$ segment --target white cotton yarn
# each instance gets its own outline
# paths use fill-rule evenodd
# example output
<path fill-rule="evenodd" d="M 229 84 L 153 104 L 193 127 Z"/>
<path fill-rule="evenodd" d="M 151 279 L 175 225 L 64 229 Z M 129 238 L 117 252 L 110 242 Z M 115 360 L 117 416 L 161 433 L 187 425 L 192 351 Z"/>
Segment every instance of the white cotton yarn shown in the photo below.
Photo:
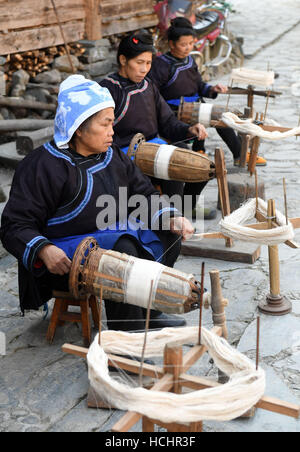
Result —
<path fill-rule="evenodd" d="M 154 177 L 165 180 L 170 180 L 169 171 L 170 161 L 176 148 L 175 146 L 163 144 L 158 148 L 155 158 L 154 165 Z"/>
<path fill-rule="evenodd" d="M 201 102 L 199 108 L 199 115 L 198 122 L 204 126 L 205 127 L 210 127 L 211 123 L 212 114 L 213 108 L 213 104 L 205 103 Z"/>
<path fill-rule="evenodd" d="M 264 130 L 259 126 L 253 123 L 253 119 L 247 119 L 243 120 L 234 114 L 230 112 L 222 113 L 222 121 L 229 127 L 241 133 L 247 134 L 253 136 L 259 137 L 259 138 L 271 141 L 278 141 L 287 138 L 293 137 L 300 134 L 300 127 L 297 127 L 285 132 L 276 131 L 272 132 Z M 278 125 L 277 123 L 274 124 Z"/>
<path fill-rule="evenodd" d="M 289 221 L 287 226 L 286 223 L 286 217 L 276 210 L 276 220 L 278 227 L 273 229 L 259 230 L 253 229 L 243 225 L 255 217 L 256 209 L 256 198 L 249 200 L 240 208 L 235 211 L 230 215 L 220 221 L 221 232 L 227 237 L 242 241 L 249 242 L 270 246 L 277 245 L 285 242 L 289 240 L 293 240 L 295 235 L 293 227 Z M 263 200 L 258 197 L 258 208 L 266 217 L 268 210 L 268 204 Z"/>
<path fill-rule="evenodd" d="M 260 71 L 252 69 L 246 68 L 238 68 L 232 70 L 231 76 L 231 80 L 237 82 L 246 83 L 244 84 L 250 85 L 268 87 L 274 84 L 275 77 L 275 73 L 272 71 Z"/>
<path fill-rule="evenodd" d="M 265 372 L 260 368 L 256 369 L 254 364 L 245 356 L 233 348 L 223 339 L 202 327 L 202 343 L 207 348 L 209 353 L 220 370 L 226 373 L 230 378 L 228 383 L 217 387 L 184 394 L 175 394 L 167 392 L 152 391 L 142 388 L 133 388 L 110 377 L 108 366 L 108 357 L 105 353 L 116 349 L 111 345 L 119 343 L 122 347 L 131 343 L 135 356 L 141 351 L 144 341 L 144 334 L 132 334 L 109 331 L 101 333 L 101 341 L 103 347 L 99 345 L 97 336 L 90 348 L 87 356 L 90 384 L 101 398 L 118 409 L 138 413 L 165 423 L 176 422 L 182 424 L 186 423 L 212 420 L 217 421 L 229 421 L 242 415 L 258 403 L 265 391 Z M 148 342 L 146 350 L 146 356 L 151 356 L 158 353 L 162 356 L 165 345 L 170 342 L 183 343 L 191 343 L 191 337 L 195 338 L 192 343 L 197 343 L 198 327 L 192 328 L 177 328 L 160 330 L 148 333 Z"/>

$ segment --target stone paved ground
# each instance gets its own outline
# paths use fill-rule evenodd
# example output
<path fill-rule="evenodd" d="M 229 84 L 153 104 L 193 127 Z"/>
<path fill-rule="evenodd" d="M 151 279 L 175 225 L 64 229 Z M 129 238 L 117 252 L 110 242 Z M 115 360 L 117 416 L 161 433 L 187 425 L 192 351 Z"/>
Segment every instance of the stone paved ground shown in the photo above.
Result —
<path fill-rule="evenodd" d="M 17 270 L 15 260 L 0 248 L 0 331 L 6 333 L 7 355 L 0 358 L 0 431 L 7 432 L 17 431 L 86 432 L 94 431 L 101 432 L 108 431 L 120 416 L 120 412 L 86 409 L 86 398 L 88 387 L 87 368 L 84 360 L 62 354 L 61 347 L 66 341 L 80 345 L 80 331 L 74 324 L 59 329 L 52 346 L 47 345 L 45 339 L 49 318 L 44 321 L 42 312 L 28 313 L 24 319 L 19 316 L 17 293 Z M 246 54 L 255 56 L 245 61 L 248 67 L 265 70 L 268 64 L 279 74 L 274 87 L 284 94 L 269 104 L 269 116 L 286 126 L 297 126 L 300 112 L 300 69 L 298 44 L 300 38 L 299 3 L 292 0 L 251 1 L 251 11 L 246 0 L 234 0 L 238 13 L 231 18 L 232 28 L 236 34 L 244 37 Z M 284 317 L 261 317 L 261 364 L 267 372 L 267 394 L 291 402 L 300 402 L 300 252 L 283 245 L 280 249 L 281 279 L 282 293 L 290 298 L 293 304 L 293 313 Z M 263 247 L 261 257 L 253 266 L 207 259 L 207 271 L 216 268 L 220 270 L 224 295 L 230 302 L 227 312 L 230 342 L 250 357 L 255 358 L 257 304 L 268 294 L 268 261 L 267 248 Z M 295 138 L 276 143 L 263 142 L 261 147 L 262 153 L 268 160 L 268 167 L 259 169 L 259 176 L 265 183 L 267 198 L 274 198 L 279 209 L 283 211 L 282 177 L 286 177 L 290 216 L 300 216 L 299 190 L 300 176 L 299 157 L 300 143 Z M 205 422 L 205 432 L 300 432 L 300 421 L 259 410 L 253 419 L 223 423 Z M 181 257 L 176 265 L 180 269 L 193 272 L 199 279 L 202 259 Z M 211 376 L 216 373 L 209 359 L 205 359 L 199 368 L 195 367 L 192 373 Z M 205 191 L 205 203 L 216 206 L 216 185 L 212 182 Z M 1 184 L 7 194 L 13 173 L 0 167 Z M 208 149 L 211 153 L 220 143 L 214 130 L 210 130 Z M 242 108 L 246 102 L 244 98 L 236 96 L 229 103 Z M 197 323 L 198 313 L 187 314 L 189 326 Z M 265 101 L 258 99 L 255 104 L 257 111 L 264 111 Z M 204 321 L 206 326 L 211 327 L 210 312 L 205 312 Z M 206 222 L 205 227 L 213 231 L 217 225 L 213 222 Z M 228 167 L 232 166 L 231 156 L 227 151 L 226 156 Z M 228 75 L 221 80 L 227 84 Z M 219 103 L 226 103 L 225 96 Z M 300 242 L 300 230 L 296 237 Z M 209 287 L 208 275 L 205 286 Z"/>

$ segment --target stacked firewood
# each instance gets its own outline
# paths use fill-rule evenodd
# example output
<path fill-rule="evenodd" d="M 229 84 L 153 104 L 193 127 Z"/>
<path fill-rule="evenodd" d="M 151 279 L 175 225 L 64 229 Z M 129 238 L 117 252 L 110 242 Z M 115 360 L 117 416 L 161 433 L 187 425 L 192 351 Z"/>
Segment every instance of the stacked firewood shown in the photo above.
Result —
<path fill-rule="evenodd" d="M 56 46 L 45 49 L 29 51 L 21 53 L 12 54 L 7 56 L 5 68 L 6 70 L 6 80 L 10 81 L 14 72 L 21 69 L 25 70 L 33 78 L 40 73 L 51 69 L 50 65 L 51 65 L 56 57 L 66 55 L 66 50 L 64 46 Z M 69 44 L 69 48 L 71 55 L 78 57 L 82 56 L 86 49 L 79 43 L 75 43 L 73 44 Z"/>

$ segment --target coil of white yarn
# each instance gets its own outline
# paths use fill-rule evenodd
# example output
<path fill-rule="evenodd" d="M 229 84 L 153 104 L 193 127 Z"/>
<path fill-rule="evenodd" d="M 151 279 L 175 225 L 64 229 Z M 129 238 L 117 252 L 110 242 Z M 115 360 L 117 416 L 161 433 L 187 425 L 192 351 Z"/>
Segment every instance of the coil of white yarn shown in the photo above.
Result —
<path fill-rule="evenodd" d="M 235 211 L 230 215 L 226 217 L 219 223 L 223 234 L 233 239 L 248 242 L 252 242 L 268 246 L 277 245 L 285 242 L 288 240 L 293 240 L 295 233 L 292 225 L 289 221 L 287 226 L 286 223 L 286 217 L 276 210 L 276 222 L 279 226 L 273 229 L 259 230 L 253 229 L 243 225 L 255 217 L 256 209 L 256 199 L 251 199 L 240 208 Z M 266 217 L 267 215 L 268 206 L 266 202 L 259 198 L 258 199 L 258 208 Z"/>
<path fill-rule="evenodd" d="M 252 122 L 254 120 L 250 119 L 243 120 L 234 114 L 230 112 L 222 113 L 222 121 L 229 127 L 241 133 L 259 137 L 262 139 L 273 141 L 278 141 L 287 138 L 293 137 L 300 134 L 300 127 L 294 128 L 286 132 L 275 131 L 273 132 L 267 131 Z"/>
<path fill-rule="evenodd" d="M 89 369 L 89 377 L 91 385 L 101 398 L 115 407 L 122 410 L 135 412 L 163 422 L 177 422 L 181 424 L 208 420 L 227 421 L 234 419 L 242 415 L 258 403 L 265 391 L 265 372 L 260 368 L 256 370 L 255 365 L 246 357 L 230 346 L 228 342 L 202 327 L 202 342 L 207 348 L 209 353 L 220 370 L 226 373 L 230 378 L 229 383 L 217 387 L 184 394 L 176 394 L 165 392 L 150 391 L 143 388 L 132 388 L 114 379 L 109 375 L 108 364 L 108 357 L 103 348 L 98 345 L 98 335 L 89 350 L 87 358 Z M 198 328 L 196 326 L 192 332 L 191 328 L 169 329 L 148 333 L 148 343 L 146 355 L 151 357 L 153 353 L 163 353 L 164 346 L 169 342 L 190 343 L 191 336 L 197 337 Z M 111 336 L 110 343 L 120 339 L 119 332 L 109 331 L 102 335 L 103 340 L 106 335 Z M 144 341 L 144 334 L 135 334 L 133 340 L 135 344 L 139 343 L 138 347 L 140 351 Z M 126 340 L 131 343 L 131 333 Z M 137 348 L 133 353 L 137 356 Z"/>
<path fill-rule="evenodd" d="M 247 68 L 238 68 L 232 70 L 231 79 L 232 81 L 241 82 L 250 85 L 262 86 L 267 87 L 273 85 L 275 78 L 275 73 L 272 71 L 260 71 Z"/>

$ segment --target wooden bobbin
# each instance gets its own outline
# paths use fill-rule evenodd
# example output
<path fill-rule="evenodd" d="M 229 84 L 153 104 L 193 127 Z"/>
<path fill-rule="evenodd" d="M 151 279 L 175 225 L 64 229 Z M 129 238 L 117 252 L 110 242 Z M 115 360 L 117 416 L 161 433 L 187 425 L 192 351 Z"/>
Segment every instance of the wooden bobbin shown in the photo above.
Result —
<path fill-rule="evenodd" d="M 280 270 L 279 253 L 278 246 L 268 246 L 269 260 L 270 288 L 270 294 L 266 298 L 266 302 L 259 303 L 259 310 L 263 313 L 269 315 L 276 316 L 280 316 L 288 314 L 292 311 L 292 304 L 287 298 L 282 296 L 280 292 Z M 269 228 L 273 228 L 273 221 L 276 217 L 275 202 L 274 200 L 268 200 L 268 222 Z"/>

